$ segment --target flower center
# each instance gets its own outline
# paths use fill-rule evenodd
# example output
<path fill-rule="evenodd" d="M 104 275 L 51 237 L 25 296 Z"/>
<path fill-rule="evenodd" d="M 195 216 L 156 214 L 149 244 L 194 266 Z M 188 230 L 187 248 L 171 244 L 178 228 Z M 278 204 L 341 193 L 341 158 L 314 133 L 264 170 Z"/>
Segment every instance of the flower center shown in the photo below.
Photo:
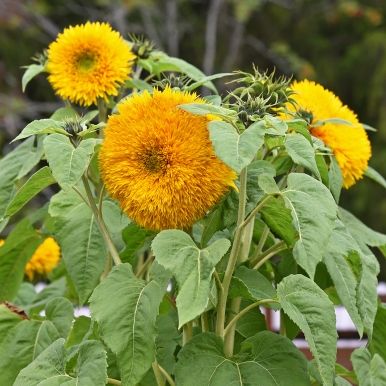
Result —
<path fill-rule="evenodd" d="M 150 148 L 152 149 L 147 149 L 141 154 L 140 159 L 143 164 L 148 171 L 154 173 L 158 172 L 165 169 L 167 167 L 168 163 L 167 159 L 165 155 L 160 149 L 154 148 Z"/>
<path fill-rule="evenodd" d="M 94 67 L 96 62 L 96 58 L 94 54 L 90 53 L 83 53 L 78 57 L 76 62 L 77 64 L 78 69 L 85 72 L 89 71 Z"/>

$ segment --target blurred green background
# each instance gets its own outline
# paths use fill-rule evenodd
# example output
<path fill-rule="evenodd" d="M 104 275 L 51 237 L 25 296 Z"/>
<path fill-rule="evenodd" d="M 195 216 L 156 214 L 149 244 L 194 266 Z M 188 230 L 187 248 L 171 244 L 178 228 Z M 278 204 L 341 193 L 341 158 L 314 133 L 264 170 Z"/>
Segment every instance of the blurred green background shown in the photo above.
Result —
<path fill-rule="evenodd" d="M 47 117 L 61 103 L 54 95 L 45 77 L 40 76 L 31 82 L 25 95 L 21 91 L 22 66 L 31 63 L 31 57 L 43 51 L 62 29 L 66 26 L 92 20 L 107 21 L 126 37 L 128 33 L 143 34 L 155 42 L 156 46 L 173 56 L 179 56 L 200 68 L 206 73 L 225 72 L 237 69 L 250 70 L 253 62 L 261 69 L 276 69 L 278 74 L 293 75 L 297 79 L 307 78 L 316 80 L 332 90 L 359 115 L 360 120 L 378 129 L 377 133 L 369 133 L 373 148 L 373 155 L 370 165 L 386 176 L 386 0 L 378 0 L 174 0 L 153 1 L 149 0 L 30 0 L 0 0 L 0 154 L 9 151 L 9 141 L 32 119 Z M 374 229 L 386 233 L 386 199 L 385 190 L 366 178 L 342 195 L 342 204 Z"/>

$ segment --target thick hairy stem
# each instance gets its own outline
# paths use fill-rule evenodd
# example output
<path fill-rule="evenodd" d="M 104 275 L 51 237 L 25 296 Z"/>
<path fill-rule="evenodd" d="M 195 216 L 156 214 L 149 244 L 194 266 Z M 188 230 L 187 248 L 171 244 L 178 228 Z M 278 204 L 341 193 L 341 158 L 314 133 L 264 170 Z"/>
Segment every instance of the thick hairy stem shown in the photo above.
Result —
<path fill-rule="evenodd" d="M 193 335 L 193 329 L 192 322 L 189 322 L 184 325 L 183 326 L 183 346 L 187 343 L 189 342 Z"/>
<path fill-rule="evenodd" d="M 243 229 L 242 225 L 244 221 L 245 214 L 246 196 L 247 168 L 246 168 L 241 171 L 240 178 L 239 205 L 237 226 L 233 243 L 229 259 L 224 276 L 222 284 L 222 290 L 219 295 L 217 309 L 216 332 L 219 337 L 224 337 L 224 331 L 226 312 L 227 299 L 232 276 L 240 253 L 242 234 Z"/>
<path fill-rule="evenodd" d="M 87 177 L 82 176 L 82 180 L 92 212 L 93 212 L 95 219 L 98 225 L 107 248 L 115 264 L 117 265 L 122 263 L 118 252 L 111 238 L 110 234 L 108 230 L 101 214 L 96 204 L 92 193 L 90 187 Z"/>

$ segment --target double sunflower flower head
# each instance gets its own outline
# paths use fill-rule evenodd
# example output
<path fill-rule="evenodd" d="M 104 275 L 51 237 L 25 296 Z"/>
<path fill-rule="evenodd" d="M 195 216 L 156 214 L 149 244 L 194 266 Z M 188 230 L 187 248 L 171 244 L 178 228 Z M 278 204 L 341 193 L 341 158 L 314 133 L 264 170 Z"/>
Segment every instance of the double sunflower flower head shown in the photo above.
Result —
<path fill-rule="evenodd" d="M 156 230 L 171 228 L 187 229 L 196 221 L 204 216 L 226 193 L 234 184 L 237 174 L 216 156 L 209 136 L 208 125 L 213 116 L 195 115 L 181 109 L 179 105 L 192 103 L 199 104 L 206 103 L 196 93 L 184 91 L 184 82 L 176 83 L 179 87 L 172 87 L 166 82 L 150 91 L 134 93 L 117 104 L 115 113 L 110 116 L 104 131 L 104 139 L 99 155 L 100 169 L 105 186 L 111 197 L 116 199 L 129 217 L 145 228 Z M 236 111 L 239 120 L 246 126 L 268 114 L 287 118 L 295 114 L 308 113 L 311 134 L 321 139 L 333 152 L 342 170 L 345 187 L 349 187 L 362 177 L 371 154 L 370 145 L 365 131 L 354 113 L 331 92 L 316 83 L 305 81 L 292 83 L 284 78 L 274 79 L 273 75 L 254 70 L 253 74 L 239 73 L 238 86 L 224 101 Z M 48 78 L 54 89 L 61 98 L 83 106 L 89 106 L 118 95 L 120 89 L 130 77 L 135 59 L 134 48 L 138 55 L 140 51 L 138 41 L 131 46 L 106 23 L 87 23 L 65 29 L 49 47 L 47 64 Z M 315 121 L 338 118 L 348 121 L 349 125 L 333 123 L 317 126 Z M 145 53 L 141 51 L 143 58 L 148 57 L 150 45 Z"/>

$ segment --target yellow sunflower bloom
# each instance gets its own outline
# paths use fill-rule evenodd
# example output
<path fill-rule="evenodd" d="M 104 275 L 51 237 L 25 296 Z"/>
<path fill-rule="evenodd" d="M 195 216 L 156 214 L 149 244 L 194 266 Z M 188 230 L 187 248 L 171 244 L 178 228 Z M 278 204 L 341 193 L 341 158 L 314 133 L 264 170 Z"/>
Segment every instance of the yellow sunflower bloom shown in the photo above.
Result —
<path fill-rule="evenodd" d="M 294 111 L 296 109 L 305 111 L 312 114 L 312 120 L 311 124 L 319 120 L 323 120 L 333 118 L 339 118 L 350 122 L 352 125 L 333 123 L 328 123 L 318 127 L 311 127 L 311 134 L 321 139 L 333 152 L 342 171 L 345 189 L 351 187 L 357 180 L 361 179 L 368 166 L 368 162 L 371 156 L 371 146 L 366 131 L 359 122 L 355 113 L 342 103 L 340 99 L 331 92 L 315 82 L 305 80 L 298 82 L 294 82 L 291 87 L 296 92 L 291 98 L 295 100 L 298 106 L 296 108 L 292 105 L 288 104 L 286 109 Z"/>
<path fill-rule="evenodd" d="M 163 91 L 154 90 L 153 94 L 145 92 L 131 96 L 118 104 L 118 114 L 109 117 L 105 131 L 105 138 L 100 153 L 100 164 L 102 176 L 106 187 L 111 196 L 119 201 L 123 210 L 140 225 L 146 228 L 156 230 L 175 228 L 187 228 L 204 215 L 225 193 L 236 177 L 235 173 L 219 159 L 215 155 L 209 136 L 207 125 L 209 118 L 192 114 L 180 109 L 179 104 L 204 102 L 194 94 L 178 91 L 167 88 Z"/>
<path fill-rule="evenodd" d="M 48 79 L 57 94 L 63 99 L 86 106 L 96 104 L 99 98 L 107 100 L 108 96 L 116 96 L 120 85 L 128 78 L 131 72 L 134 55 L 119 33 L 113 30 L 109 24 L 97 22 L 93 23 L 87 22 L 86 24 L 74 26 L 65 29 L 49 47 L 48 52 L 47 70 L 49 74 Z"/>
<path fill-rule="evenodd" d="M 45 275 L 49 273 L 57 266 L 60 259 L 60 248 L 56 241 L 51 237 L 47 237 L 38 247 L 31 258 L 27 263 L 25 269 L 25 273 L 29 280 L 33 280 L 36 275 Z"/>

